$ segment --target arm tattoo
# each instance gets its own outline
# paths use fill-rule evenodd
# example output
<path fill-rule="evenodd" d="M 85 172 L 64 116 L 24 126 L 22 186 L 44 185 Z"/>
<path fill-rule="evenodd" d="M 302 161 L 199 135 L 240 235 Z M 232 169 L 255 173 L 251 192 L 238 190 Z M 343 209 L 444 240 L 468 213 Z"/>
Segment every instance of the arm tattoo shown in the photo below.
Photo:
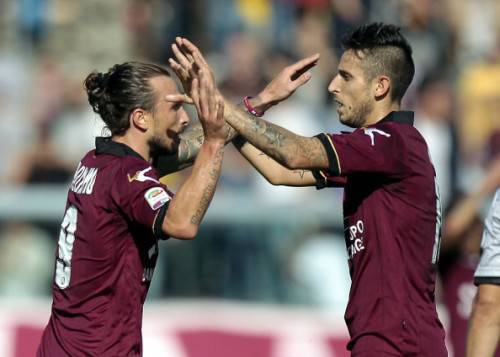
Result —
<path fill-rule="evenodd" d="M 200 123 L 196 123 L 183 133 L 180 135 L 181 139 L 176 156 L 170 156 L 168 160 L 164 159 L 159 161 L 163 164 L 159 168 L 160 176 L 164 176 L 169 174 L 186 168 L 192 165 L 204 141 L 204 136 L 203 129 Z M 226 139 L 226 145 L 238 135 L 237 131 L 230 126 L 226 124 L 228 133 Z"/>
<path fill-rule="evenodd" d="M 262 119 L 249 114 L 240 107 L 234 108 L 225 115 L 227 122 L 239 132 L 239 134 L 249 141 L 253 145 L 286 167 L 297 158 L 301 158 L 301 162 L 304 162 L 304 168 L 315 168 L 322 167 L 328 164 L 327 156 L 324 147 L 314 139 L 297 135 L 279 126 L 270 123 Z"/>
<path fill-rule="evenodd" d="M 217 152 L 212 162 L 209 173 L 207 185 L 204 191 L 197 210 L 190 220 L 192 224 L 199 225 L 211 201 L 214 194 L 219 177 L 223 157 L 223 153 L 224 149 L 220 148 Z"/>
<path fill-rule="evenodd" d="M 191 127 L 191 128 L 181 135 L 181 141 L 178 148 L 177 158 L 177 162 L 180 164 L 190 163 L 193 162 L 204 140 L 203 131 L 202 126 L 198 123 Z"/>
<path fill-rule="evenodd" d="M 303 179 L 305 174 L 306 170 L 295 170 L 293 171 L 294 173 L 299 175 L 301 179 Z"/>

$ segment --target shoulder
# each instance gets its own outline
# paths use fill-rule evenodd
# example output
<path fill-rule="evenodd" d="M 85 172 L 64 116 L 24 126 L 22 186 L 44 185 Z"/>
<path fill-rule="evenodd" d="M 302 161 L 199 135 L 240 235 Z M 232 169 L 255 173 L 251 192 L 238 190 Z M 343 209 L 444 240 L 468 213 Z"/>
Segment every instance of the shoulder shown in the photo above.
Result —
<path fill-rule="evenodd" d="M 143 160 L 133 157 L 123 157 L 120 161 L 120 169 L 118 174 L 122 176 L 121 179 L 125 180 L 130 183 L 135 182 L 150 182 L 159 184 L 160 182 L 156 169 L 149 163 Z"/>
<path fill-rule="evenodd" d="M 414 126 L 410 124 L 391 122 L 385 122 L 378 125 L 372 127 L 386 133 L 390 135 L 393 140 L 397 141 L 401 145 L 407 146 L 411 144 L 416 142 L 421 144 L 425 144 L 425 141 L 423 137 L 420 133 Z"/>

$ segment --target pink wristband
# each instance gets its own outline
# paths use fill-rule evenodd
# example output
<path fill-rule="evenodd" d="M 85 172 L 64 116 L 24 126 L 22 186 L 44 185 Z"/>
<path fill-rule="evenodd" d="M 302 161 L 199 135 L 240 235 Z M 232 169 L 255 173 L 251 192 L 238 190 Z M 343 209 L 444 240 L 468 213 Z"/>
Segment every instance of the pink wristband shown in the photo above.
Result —
<path fill-rule="evenodd" d="M 250 96 L 246 96 L 245 98 L 244 96 L 243 102 L 245 106 L 247 111 L 251 114 L 257 117 L 262 117 L 264 114 L 264 112 L 257 111 L 250 103 L 249 99 L 253 98 Z"/>

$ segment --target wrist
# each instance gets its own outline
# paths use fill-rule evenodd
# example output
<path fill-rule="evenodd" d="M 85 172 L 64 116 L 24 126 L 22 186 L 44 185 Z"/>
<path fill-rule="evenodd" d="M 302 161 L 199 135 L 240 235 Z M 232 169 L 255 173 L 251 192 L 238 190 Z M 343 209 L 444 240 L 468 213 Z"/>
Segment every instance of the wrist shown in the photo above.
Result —
<path fill-rule="evenodd" d="M 273 105 L 271 100 L 270 99 L 265 93 L 266 92 L 261 92 L 255 97 L 247 97 L 249 106 L 246 105 L 248 111 L 250 112 L 255 115 L 253 112 L 251 112 L 249 107 L 253 108 L 259 115 L 256 116 L 261 116 Z"/>
<path fill-rule="evenodd" d="M 206 137 L 203 144 L 204 145 L 210 148 L 214 149 L 218 149 L 225 146 L 225 138 L 221 138 L 213 137 L 215 138 Z"/>

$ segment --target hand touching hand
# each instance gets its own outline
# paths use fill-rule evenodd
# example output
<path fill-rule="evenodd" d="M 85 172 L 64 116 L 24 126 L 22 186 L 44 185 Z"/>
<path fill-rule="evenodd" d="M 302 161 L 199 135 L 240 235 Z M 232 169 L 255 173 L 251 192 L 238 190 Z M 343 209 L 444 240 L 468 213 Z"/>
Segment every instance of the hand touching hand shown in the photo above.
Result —
<path fill-rule="evenodd" d="M 191 94 L 192 80 L 197 77 L 199 70 L 203 70 L 208 75 L 208 79 L 215 83 L 215 77 L 212 70 L 197 47 L 185 38 L 176 37 L 176 42 L 172 44 L 172 48 L 175 58 L 169 58 L 169 63 L 172 69 L 179 78 L 184 88 L 185 92 L 189 95 Z"/>
<path fill-rule="evenodd" d="M 191 96 L 199 117 L 204 133 L 205 141 L 221 141 L 224 143 L 226 138 L 228 135 L 228 129 L 225 124 L 224 115 L 224 103 L 221 97 L 216 93 L 216 89 L 214 84 L 210 77 L 205 71 L 200 69 L 198 72 L 196 77 L 192 80 L 191 89 Z"/>

